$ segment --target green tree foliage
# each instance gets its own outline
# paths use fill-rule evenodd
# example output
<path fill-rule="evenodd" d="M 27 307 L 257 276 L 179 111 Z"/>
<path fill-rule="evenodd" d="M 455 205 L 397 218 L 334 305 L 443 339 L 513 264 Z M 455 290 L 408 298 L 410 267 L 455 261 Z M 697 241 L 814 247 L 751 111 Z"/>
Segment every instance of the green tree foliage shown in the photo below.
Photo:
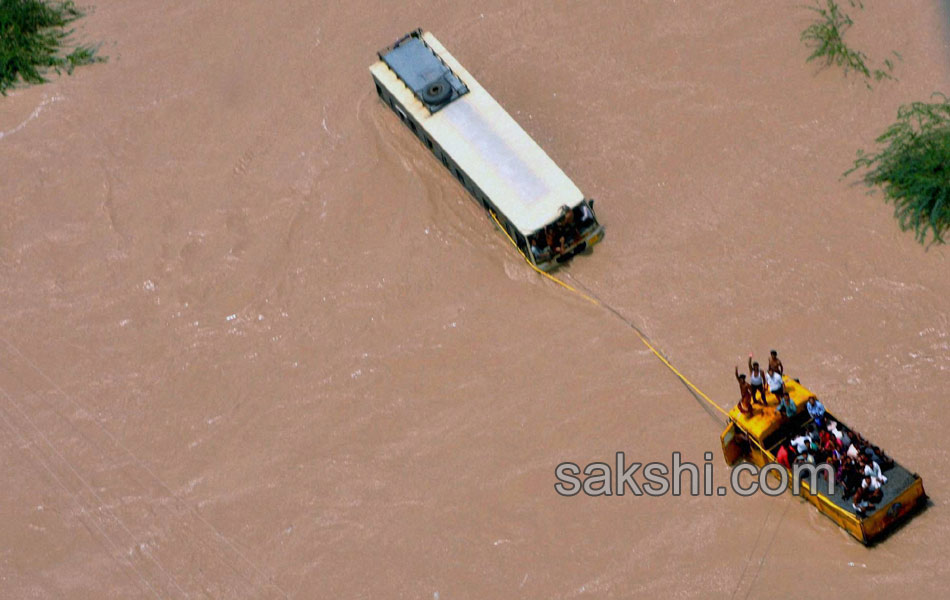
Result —
<path fill-rule="evenodd" d="M 46 81 L 45 75 L 50 69 L 58 73 L 63 70 L 71 74 L 75 66 L 105 61 L 97 54 L 98 47 L 79 45 L 66 55 L 62 51 L 73 31 L 64 28 L 84 15 L 72 1 L 56 2 L 36 0 L 0 0 L 0 93 L 4 94 L 20 79 L 28 83 L 41 83 Z"/>
<path fill-rule="evenodd" d="M 835 0 L 825 0 L 824 6 L 820 3 L 807 7 L 817 15 L 818 19 L 804 30 L 801 35 L 801 41 L 813 50 L 807 61 L 821 60 L 827 66 L 838 65 L 847 73 L 851 71 L 859 73 L 868 79 L 879 81 L 883 79 L 892 79 L 893 61 L 889 58 L 884 61 L 884 68 L 871 70 L 867 64 L 868 59 L 865 53 L 849 47 L 844 40 L 845 33 L 853 24 L 851 17 L 842 10 Z M 864 8 L 860 2 L 849 0 L 852 7 Z M 896 58 L 901 57 L 895 52 Z"/>
<path fill-rule="evenodd" d="M 884 147 L 877 153 L 868 154 L 861 150 L 852 168 L 845 172 L 846 176 L 859 169 L 865 170 L 861 180 L 870 187 L 878 186 L 883 190 L 886 202 L 893 204 L 897 218 L 903 230 L 913 230 L 918 241 L 923 244 L 927 242 L 928 235 L 932 235 L 931 242 L 944 243 L 943 235 L 950 226 L 950 101 L 945 95 L 937 93 L 931 99 L 941 99 L 936 102 L 916 102 L 901 106 L 895 123 L 875 140 Z"/>

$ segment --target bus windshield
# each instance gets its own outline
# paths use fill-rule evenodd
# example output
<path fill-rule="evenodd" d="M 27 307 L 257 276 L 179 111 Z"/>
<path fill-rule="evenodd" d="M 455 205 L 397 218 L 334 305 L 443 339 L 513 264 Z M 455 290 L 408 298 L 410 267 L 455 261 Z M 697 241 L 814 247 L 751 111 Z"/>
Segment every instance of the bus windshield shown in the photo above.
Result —
<path fill-rule="evenodd" d="M 529 243 L 532 254 L 536 262 L 545 262 L 571 251 L 593 229 L 598 226 L 590 200 L 585 200 L 573 208 L 562 206 L 560 216 L 556 220 L 529 236 Z"/>

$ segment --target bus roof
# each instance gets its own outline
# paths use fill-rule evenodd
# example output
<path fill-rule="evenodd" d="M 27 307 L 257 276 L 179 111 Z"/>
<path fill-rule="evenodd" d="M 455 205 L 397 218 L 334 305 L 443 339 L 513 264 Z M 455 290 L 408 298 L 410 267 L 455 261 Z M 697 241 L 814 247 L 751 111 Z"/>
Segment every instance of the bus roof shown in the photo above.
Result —
<path fill-rule="evenodd" d="M 558 219 L 561 206 L 575 207 L 585 199 L 578 188 L 542 149 L 453 56 L 428 32 L 423 32 L 419 38 L 451 72 L 447 77 L 456 97 L 434 113 L 420 98 L 420 91 L 409 87 L 427 79 L 427 73 L 418 71 L 432 68 L 418 47 L 395 54 L 399 46 L 380 52 L 381 59 L 369 67 L 372 74 L 384 85 L 422 128 L 472 180 L 513 225 L 525 234 L 530 234 Z M 401 70 L 399 76 L 390 65 Z M 461 88 L 454 84 L 461 79 Z"/>

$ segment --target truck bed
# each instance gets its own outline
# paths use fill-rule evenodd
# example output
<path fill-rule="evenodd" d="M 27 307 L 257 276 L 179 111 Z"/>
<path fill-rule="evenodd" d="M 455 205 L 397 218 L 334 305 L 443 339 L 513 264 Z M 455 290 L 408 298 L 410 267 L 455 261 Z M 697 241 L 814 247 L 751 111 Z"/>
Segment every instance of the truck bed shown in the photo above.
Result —
<path fill-rule="evenodd" d="M 887 482 L 882 485 L 882 500 L 876 504 L 874 509 L 863 514 L 857 513 L 853 506 L 852 498 L 844 494 L 844 486 L 836 482 L 834 493 L 829 493 L 828 482 L 823 478 L 819 478 L 816 492 L 827 498 L 837 506 L 863 520 L 873 518 L 882 510 L 886 510 L 891 503 L 915 485 L 920 478 L 895 461 L 893 466 L 888 469 L 882 468 L 882 472 L 887 478 Z M 805 431 L 807 427 L 812 421 L 808 413 L 803 411 L 798 414 L 783 427 L 773 435 L 769 441 L 770 451 L 774 456 L 781 444 L 789 441 Z M 850 431 L 854 429 L 826 410 L 825 418 L 833 420 Z"/>

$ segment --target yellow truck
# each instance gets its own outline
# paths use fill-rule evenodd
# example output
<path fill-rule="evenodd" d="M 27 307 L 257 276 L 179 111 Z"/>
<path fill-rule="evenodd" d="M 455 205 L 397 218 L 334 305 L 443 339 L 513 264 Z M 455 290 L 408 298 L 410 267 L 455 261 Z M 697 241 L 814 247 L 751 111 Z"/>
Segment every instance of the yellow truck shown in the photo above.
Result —
<path fill-rule="evenodd" d="M 864 544 L 869 544 L 892 530 L 915 510 L 927 501 L 921 478 L 895 462 L 884 473 L 888 480 L 882 486 L 883 497 L 874 507 L 862 514 L 855 510 L 851 497 L 845 496 L 842 484 L 834 485 L 831 492 L 827 479 L 818 478 L 813 491 L 805 478 L 801 482 L 801 497 L 816 506 L 818 510 Z M 761 468 L 776 462 L 776 454 L 781 446 L 802 434 L 813 421 L 806 407 L 808 400 L 816 396 L 797 381 L 786 376 L 783 381 L 797 412 L 789 418 L 777 411 L 778 399 L 770 394 L 767 398 L 768 406 L 756 407 L 751 415 L 743 414 L 736 406 L 730 411 L 728 425 L 720 437 L 726 463 L 731 466 L 745 460 Z M 849 431 L 854 430 L 826 411 L 825 420 L 834 420 Z M 793 480 L 792 472 L 786 469 L 788 486 Z M 774 471 L 770 473 L 777 482 L 783 480 Z"/>

